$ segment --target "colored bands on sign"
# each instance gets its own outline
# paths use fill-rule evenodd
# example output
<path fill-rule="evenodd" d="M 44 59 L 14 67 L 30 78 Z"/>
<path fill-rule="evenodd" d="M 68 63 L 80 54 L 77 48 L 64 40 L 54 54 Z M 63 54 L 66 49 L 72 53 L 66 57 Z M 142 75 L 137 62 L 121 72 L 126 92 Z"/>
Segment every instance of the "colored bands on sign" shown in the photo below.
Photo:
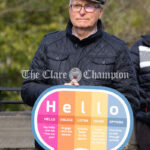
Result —
<path fill-rule="evenodd" d="M 109 150 L 113 149 L 115 150 L 122 149 L 127 143 L 131 135 L 133 126 L 133 116 L 131 108 L 128 102 L 124 96 L 115 90 L 108 88 L 104 87 L 82 86 L 77 87 L 71 86 L 56 86 L 47 90 L 39 97 L 34 106 L 32 113 L 32 128 L 34 136 L 37 141 L 44 149 L 55 150 Z"/>

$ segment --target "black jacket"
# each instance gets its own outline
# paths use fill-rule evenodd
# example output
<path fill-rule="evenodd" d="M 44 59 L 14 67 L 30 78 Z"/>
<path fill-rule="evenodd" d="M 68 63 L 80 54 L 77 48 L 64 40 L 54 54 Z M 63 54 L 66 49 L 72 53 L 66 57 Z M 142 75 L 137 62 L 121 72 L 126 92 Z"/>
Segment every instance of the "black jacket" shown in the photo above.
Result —
<path fill-rule="evenodd" d="M 48 34 L 44 37 L 33 59 L 30 69 L 33 71 L 29 73 L 29 78 L 24 81 L 22 87 L 21 94 L 24 102 L 29 105 L 33 107 L 35 101 L 42 92 L 48 88 L 55 85 L 62 85 L 65 83 L 70 82 L 68 75 L 69 71 L 73 68 L 79 68 L 82 73 L 86 71 L 85 75 L 89 78 L 82 77 L 78 84 L 83 85 L 105 86 L 113 88 L 119 91 L 126 96 L 129 101 L 134 109 L 134 111 L 138 109 L 140 104 L 139 99 L 139 91 L 134 70 L 129 54 L 128 49 L 125 43 L 119 39 L 103 31 L 102 29 L 101 20 L 98 23 L 98 31 L 94 34 L 85 39 L 80 40 L 72 34 L 72 26 L 71 22 L 69 22 L 65 31 L 61 31 Z M 94 73 L 95 72 L 108 72 L 129 73 L 129 78 L 124 79 L 120 78 L 108 78 L 106 79 L 97 77 L 96 79 L 92 74 L 92 69 Z M 44 70 L 53 70 L 53 72 L 66 72 L 68 77 L 59 79 L 59 78 L 55 79 L 51 77 L 50 79 L 45 79 L 42 74 Z M 38 78 L 34 78 L 30 75 L 34 72 L 38 73 Z M 45 76 L 49 77 L 51 73 L 49 71 Z"/>
<path fill-rule="evenodd" d="M 146 35 L 145 35 L 133 45 L 130 50 L 131 54 L 131 57 L 133 61 L 136 71 L 137 77 L 140 87 L 140 92 L 142 104 L 141 107 L 141 113 L 140 111 L 137 115 L 137 119 L 139 119 L 145 122 L 150 124 L 150 34 Z"/>

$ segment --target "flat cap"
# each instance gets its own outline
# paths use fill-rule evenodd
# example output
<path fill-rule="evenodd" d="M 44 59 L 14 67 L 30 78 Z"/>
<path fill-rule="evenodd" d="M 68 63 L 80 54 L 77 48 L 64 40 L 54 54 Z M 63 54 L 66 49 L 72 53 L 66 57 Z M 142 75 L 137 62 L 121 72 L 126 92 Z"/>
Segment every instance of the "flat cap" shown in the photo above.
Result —
<path fill-rule="evenodd" d="M 106 0 L 91 0 L 91 1 L 99 3 L 103 5 L 106 3 Z"/>

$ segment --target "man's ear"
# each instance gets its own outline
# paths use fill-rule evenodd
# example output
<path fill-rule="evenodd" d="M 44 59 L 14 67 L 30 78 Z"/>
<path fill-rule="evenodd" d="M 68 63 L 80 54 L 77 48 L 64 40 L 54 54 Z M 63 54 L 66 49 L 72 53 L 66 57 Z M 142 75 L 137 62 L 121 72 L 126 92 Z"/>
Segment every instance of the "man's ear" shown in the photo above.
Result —
<path fill-rule="evenodd" d="M 100 20 L 103 14 L 103 8 L 100 8 L 100 11 L 99 18 Z"/>
<path fill-rule="evenodd" d="M 68 5 L 68 12 L 70 12 L 71 7 L 72 6 Z"/>

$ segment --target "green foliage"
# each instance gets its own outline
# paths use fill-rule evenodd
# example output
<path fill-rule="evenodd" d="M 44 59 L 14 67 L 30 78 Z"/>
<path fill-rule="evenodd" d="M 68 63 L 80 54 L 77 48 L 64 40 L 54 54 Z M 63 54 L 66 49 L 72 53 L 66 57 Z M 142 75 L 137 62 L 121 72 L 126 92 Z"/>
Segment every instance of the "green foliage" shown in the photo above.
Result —
<path fill-rule="evenodd" d="M 27 70 L 31 63 L 32 59 L 43 36 L 48 33 L 57 30 L 61 30 L 65 29 L 68 19 L 68 0 L 0 0 L 0 87 L 20 87 L 23 80 L 24 80 L 21 75 L 21 70 Z M 104 7 L 104 14 L 102 18 L 103 23 L 105 31 L 117 36 L 126 41 L 130 46 L 135 40 L 139 39 L 141 34 L 150 33 L 150 27 L 149 29 L 150 21 L 150 0 L 109 0 Z M 6 99 L 21 99 L 19 94 L 15 94 L 15 96 L 10 96 L 12 95 L 7 93 L 2 96 Z M 9 110 L 15 109 L 19 110 L 24 108 L 17 106 L 11 106 L 3 108 Z"/>
<path fill-rule="evenodd" d="M 104 26 L 106 31 L 113 34 L 122 39 L 126 41 L 130 47 L 137 39 L 139 39 L 142 34 L 145 34 L 150 33 L 150 27 L 149 29 L 150 21 L 150 1 L 148 0 L 108 0 L 107 6 L 105 8 L 104 6 L 104 11 L 103 20 Z"/>
<path fill-rule="evenodd" d="M 21 75 L 21 70 L 28 70 L 34 55 L 43 36 L 48 33 L 57 30 L 61 30 L 65 29 L 65 26 L 67 22 L 68 17 L 66 1 L 42 0 L 2 0 L 0 3 L 0 87 L 21 87 L 21 84 L 24 80 Z M 3 99 L 10 99 L 12 100 L 17 99 L 21 99 L 20 94 L 11 94 L 5 91 L 4 95 L 2 92 Z M 15 110 L 13 109 L 19 110 L 24 108 L 19 105 L 9 106 L 11 105 L 2 108 L 4 109 L 9 110 Z"/>

